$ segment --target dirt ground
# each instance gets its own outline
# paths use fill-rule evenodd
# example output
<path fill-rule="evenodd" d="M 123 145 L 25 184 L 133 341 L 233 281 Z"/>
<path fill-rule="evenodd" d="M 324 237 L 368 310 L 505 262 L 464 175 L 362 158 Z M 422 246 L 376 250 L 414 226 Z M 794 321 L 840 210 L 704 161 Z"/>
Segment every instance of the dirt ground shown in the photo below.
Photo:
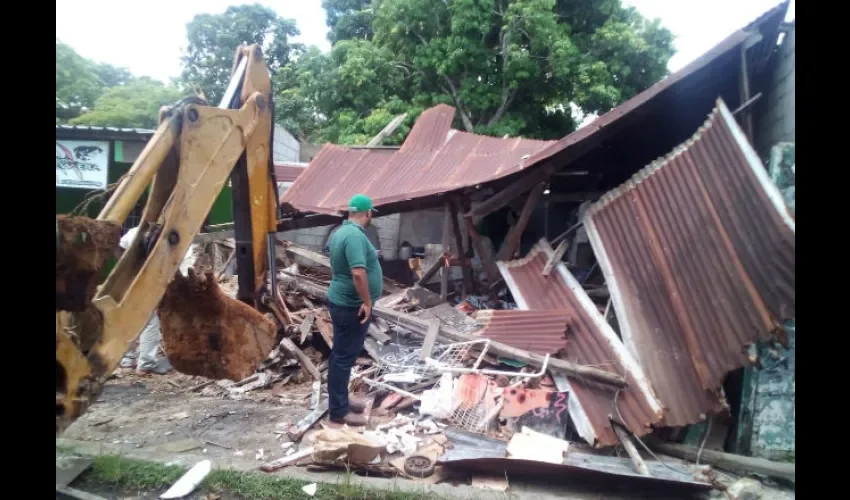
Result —
<path fill-rule="evenodd" d="M 282 457 L 280 434 L 274 432 L 277 424 L 288 422 L 295 423 L 309 412 L 310 384 L 287 385 L 284 392 L 279 386 L 247 393 L 239 401 L 222 397 L 214 384 L 197 392 L 187 391 L 205 380 L 172 372 L 166 375 L 139 376 L 128 370 L 110 381 L 95 404 L 63 434 L 63 438 L 82 441 L 108 443 L 177 454 L 200 448 L 211 458 L 220 460 L 230 458 L 254 459 L 261 448 L 266 461 Z"/>
<path fill-rule="evenodd" d="M 189 391 L 206 380 L 173 372 L 163 376 L 138 376 L 131 370 L 124 370 L 111 380 L 95 404 L 63 434 L 62 440 L 84 444 L 96 454 L 116 454 L 189 466 L 204 458 L 209 458 L 220 467 L 254 471 L 265 461 L 271 461 L 284 455 L 281 445 L 288 440 L 283 434 L 275 432 L 279 424 L 294 423 L 309 413 L 310 383 L 279 385 L 246 393 L 238 401 L 223 396 L 224 391 L 215 384 L 197 391 Z M 638 498 L 661 498 L 653 494 L 642 495 L 637 491 L 624 492 L 612 486 L 613 491 L 601 491 L 596 487 L 580 484 L 558 486 L 538 481 L 522 481 L 511 478 L 511 498 L 591 500 Z M 469 498 L 491 498 L 487 492 L 456 484 L 428 486 L 429 491 L 448 497 Z M 364 478 L 373 488 L 421 488 L 425 486 L 400 478 L 392 479 Z M 282 473 L 319 483 L 340 481 L 335 475 L 328 473 L 313 473 L 287 468 Z M 794 491 L 765 484 L 761 499 L 794 500 Z M 700 498 L 721 500 L 727 498 L 722 492 L 715 491 Z M 136 498 L 155 498 L 155 494 L 140 493 Z M 504 493 L 495 494 L 491 497 L 505 498 Z"/>

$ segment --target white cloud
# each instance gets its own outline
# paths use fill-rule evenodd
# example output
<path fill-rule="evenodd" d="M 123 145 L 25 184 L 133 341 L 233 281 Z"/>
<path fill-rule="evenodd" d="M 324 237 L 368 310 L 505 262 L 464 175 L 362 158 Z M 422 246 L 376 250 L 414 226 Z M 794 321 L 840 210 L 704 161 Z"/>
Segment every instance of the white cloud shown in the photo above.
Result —
<path fill-rule="evenodd" d="M 186 44 L 186 25 L 198 13 L 223 13 L 228 6 L 249 3 L 259 3 L 275 10 L 281 16 L 295 19 L 302 34 L 296 41 L 328 50 L 330 46 L 326 38 L 325 13 L 319 0 L 240 1 L 226 0 L 147 0 L 139 2 L 108 0 L 56 0 L 56 36 L 86 58 L 127 68 L 139 76 L 146 75 L 165 81 L 180 74 L 180 59 Z"/>

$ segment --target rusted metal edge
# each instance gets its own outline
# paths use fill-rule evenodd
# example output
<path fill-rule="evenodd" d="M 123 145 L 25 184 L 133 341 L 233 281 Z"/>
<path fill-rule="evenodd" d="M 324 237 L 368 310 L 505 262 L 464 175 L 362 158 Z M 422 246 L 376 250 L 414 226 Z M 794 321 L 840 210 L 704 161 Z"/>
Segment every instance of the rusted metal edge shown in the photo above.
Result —
<path fill-rule="evenodd" d="M 659 418 L 663 418 L 663 408 L 649 380 L 638 363 L 636 357 L 628 351 L 611 327 L 598 312 L 595 305 L 578 282 L 567 269 L 563 262 L 559 262 L 554 268 L 592 319 L 597 330 L 602 334 L 623 368 L 632 376 L 639 390 L 647 401 L 651 409 Z M 501 261 L 497 264 L 519 308 L 528 310 L 528 304 L 513 278 L 509 269 L 527 264 L 531 259 L 536 258 L 537 252 L 533 248 L 526 257 L 508 262 Z M 576 397 L 569 397 L 568 402 L 568 410 L 580 436 L 589 443 L 596 443 L 596 434 L 586 412 Z M 548 241 L 541 239 L 537 246 L 548 258 L 552 258 L 555 253 Z M 568 392 L 575 393 L 569 380 L 565 379 L 564 384 Z"/>

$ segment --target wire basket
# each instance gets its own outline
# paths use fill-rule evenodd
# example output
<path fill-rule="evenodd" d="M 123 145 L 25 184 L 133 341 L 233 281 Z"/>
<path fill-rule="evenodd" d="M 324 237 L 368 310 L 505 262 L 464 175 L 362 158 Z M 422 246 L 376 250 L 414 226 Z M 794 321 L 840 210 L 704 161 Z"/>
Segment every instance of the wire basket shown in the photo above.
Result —
<path fill-rule="evenodd" d="M 440 375 L 439 368 L 420 359 L 422 348 L 416 347 L 408 350 L 391 353 L 382 354 L 378 362 L 378 375 L 409 374 L 410 378 L 423 379 Z M 481 350 L 475 361 L 473 368 L 477 368 L 480 364 L 489 347 L 489 338 L 450 344 L 437 344 L 433 347 L 430 359 L 436 361 L 441 365 L 452 367 L 464 367 L 464 362 L 470 359 L 470 352 L 474 347 Z"/>

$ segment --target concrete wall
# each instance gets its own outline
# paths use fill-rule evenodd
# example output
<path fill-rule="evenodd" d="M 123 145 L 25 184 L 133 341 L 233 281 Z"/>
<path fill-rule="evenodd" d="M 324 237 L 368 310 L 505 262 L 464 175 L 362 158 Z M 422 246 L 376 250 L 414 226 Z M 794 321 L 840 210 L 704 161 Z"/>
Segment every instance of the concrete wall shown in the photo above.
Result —
<path fill-rule="evenodd" d="M 274 129 L 273 140 L 273 161 L 300 162 L 300 143 L 285 129 L 281 126 L 276 124 Z"/>
<path fill-rule="evenodd" d="M 756 148 L 762 156 L 767 155 L 773 145 L 779 142 L 795 142 L 795 29 L 793 26 L 785 36 L 776 55 L 776 60 L 772 67 L 771 81 L 764 97 L 764 103 L 759 106 L 760 110 L 757 123 L 756 136 Z"/>
<path fill-rule="evenodd" d="M 378 232 L 380 241 L 382 254 L 386 260 L 395 260 L 397 255 L 398 246 L 399 222 L 401 214 L 395 214 L 387 216 L 374 218 L 373 223 Z M 289 231 L 278 233 L 278 239 L 287 240 L 304 247 L 319 252 L 322 250 L 322 244 L 326 236 L 333 226 L 322 226 L 318 227 Z"/>

